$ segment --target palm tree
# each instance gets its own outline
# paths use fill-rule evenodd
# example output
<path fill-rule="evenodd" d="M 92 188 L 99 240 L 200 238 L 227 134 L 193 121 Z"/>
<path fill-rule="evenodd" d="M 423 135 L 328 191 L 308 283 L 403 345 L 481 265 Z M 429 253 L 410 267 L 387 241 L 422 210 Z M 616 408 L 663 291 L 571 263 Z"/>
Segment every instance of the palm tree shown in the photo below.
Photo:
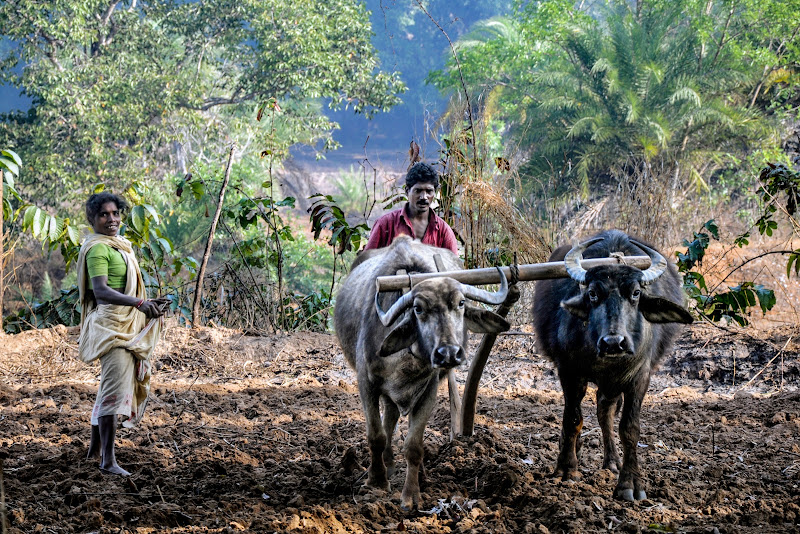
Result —
<path fill-rule="evenodd" d="M 736 97 L 744 86 L 752 85 L 753 73 L 745 63 L 723 49 L 715 50 L 713 60 L 704 57 L 706 50 L 697 31 L 689 24 L 681 2 L 637 4 L 636 11 L 622 0 L 609 3 L 600 19 L 572 24 L 561 40 L 553 43 L 551 60 L 535 74 L 532 93 L 537 101 L 528 109 L 529 125 L 526 142 L 534 149 L 524 172 L 530 175 L 556 172 L 563 190 L 578 186 L 584 196 L 611 178 L 613 168 L 621 162 L 647 162 L 657 158 L 669 160 L 673 167 L 672 189 L 706 176 L 719 158 L 738 144 L 749 143 L 766 133 L 757 112 L 747 108 L 747 101 Z"/>

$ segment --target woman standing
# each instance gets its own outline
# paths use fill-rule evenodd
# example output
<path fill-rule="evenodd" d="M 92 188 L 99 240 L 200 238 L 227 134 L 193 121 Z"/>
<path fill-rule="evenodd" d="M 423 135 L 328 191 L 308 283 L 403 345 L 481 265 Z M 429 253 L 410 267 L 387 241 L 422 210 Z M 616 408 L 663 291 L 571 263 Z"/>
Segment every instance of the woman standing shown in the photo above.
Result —
<path fill-rule="evenodd" d="M 92 433 L 87 458 L 100 458 L 100 469 L 104 472 L 126 476 L 131 474 L 116 463 L 114 443 L 119 415 L 126 427 L 133 427 L 143 416 L 149 391 L 150 369 L 150 358 L 159 335 L 161 316 L 168 301 L 164 298 L 147 299 L 144 282 L 130 242 L 118 234 L 122 213 L 130 207 L 122 197 L 109 193 L 92 194 L 85 205 L 86 217 L 94 231 L 83 243 L 77 263 L 81 310 L 81 328 L 79 342 L 79 356 L 85 363 L 100 359 L 101 372 L 99 389 L 91 417 Z"/>

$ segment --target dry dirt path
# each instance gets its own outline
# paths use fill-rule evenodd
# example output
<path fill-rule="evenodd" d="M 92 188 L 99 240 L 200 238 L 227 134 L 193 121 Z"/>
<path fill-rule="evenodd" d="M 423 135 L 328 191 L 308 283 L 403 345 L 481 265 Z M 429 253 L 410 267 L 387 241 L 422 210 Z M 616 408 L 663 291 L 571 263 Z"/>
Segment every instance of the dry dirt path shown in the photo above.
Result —
<path fill-rule="evenodd" d="M 766 533 L 800 532 L 800 387 L 797 329 L 786 327 L 753 337 L 696 325 L 686 332 L 663 369 L 655 376 L 643 410 L 640 456 L 647 473 L 649 499 L 633 504 L 611 499 L 616 476 L 599 468 L 602 454 L 591 392 L 584 401 L 585 443 L 581 459 L 582 481 L 565 483 L 549 478 L 555 464 L 562 406 L 561 393 L 550 367 L 536 354 L 531 336 L 504 337 L 499 343 L 481 383 L 475 436 L 449 442 L 445 388 L 425 436 L 427 481 L 423 488 L 424 510 L 405 514 L 397 502 L 405 471 L 401 460 L 389 493 L 362 488 L 367 456 L 363 421 L 353 374 L 345 365 L 334 336 L 308 333 L 258 338 L 223 329 L 188 330 L 169 327 L 157 352 L 152 401 L 141 427 L 118 432 L 118 461 L 135 474 L 128 479 L 100 474 L 96 463 L 84 460 L 89 434 L 89 417 L 96 389 L 96 369 L 75 361 L 76 336 L 63 328 L 0 338 L 6 356 L 0 357 L 0 452 L 9 532 L 305 532 L 309 533 L 412 532 L 629 532 Z"/>

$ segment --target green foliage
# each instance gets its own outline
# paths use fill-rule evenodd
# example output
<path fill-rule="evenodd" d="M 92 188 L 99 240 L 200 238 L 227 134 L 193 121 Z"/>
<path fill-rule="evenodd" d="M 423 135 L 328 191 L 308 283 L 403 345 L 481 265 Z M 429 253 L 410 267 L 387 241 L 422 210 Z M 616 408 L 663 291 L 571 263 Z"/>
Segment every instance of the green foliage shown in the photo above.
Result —
<path fill-rule="evenodd" d="M 17 201 L 21 201 L 19 194 L 16 190 L 15 185 L 15 177 L 19 177 L 19 168 L 22 164 L 20 157 L 13 151 L 9 149 L 1 149 L 0 154 L 0 185 L 3 191 L 3 201 L 0 207 L 0 214 L 3 220 L 11 220 L 13 210 L 12 203 L 12 198 Z"/>
<path fill-rule="evenodd" d="M 362 241 L 366 241 L 366 236 L 369 231 L 367 223 L 362 223 L 352 226 L 347 220 L 344 212 L 336 203 L 333 197 L 329 195 L 315 194 L 308 198 L 314 199 L 308 211 L 310 213 L 311 229 L 314 235 L 314 239 L 319 239 L 323 230 L 329 230 L 331 235 L 328 241 L 329 246 L 336 247 L 336 253 L 341 255 L 348 251 L 358 251 Z"/>
<path fill-rule="evenodd" d="M 751 281 L 745 281 L 724 291 L 719 292 L 709 289 L 703 275 L 693 269 L 701 264 L 711 239 L 719 240 L 719 230 L 714 220 L 708 220 L 700 231 L 694 233 L 692 241 L 684 240 L 683 245 L 687 247 L 686 253 L 677 253 L 679 271 L 684 275 L 684 288 L 689 298 L 696 303 L 695 310 L 702 316 L 713 322 L 717 322 L 724 319 L 737 322 L 741 327 L 749 324 L 748 316 L 750 309 L 758 305 L 764 315 L 777 303 L 774 291 Z M 745 243 L 739 238 L 736 243 L 739 247 Z"/>
<path fill-rule="evenodd" d="M 307 330 L 325 332 L 327 328 L 327 321 L 332 303 L 331 295 L 323 289 L 318 292 L 311 293 L 306 295 L 298 294 L 286 296 L 283 302 L 283 322 L 290 330 Z"/>
<path fill-rule="evenodd" d="M 75 325 L 79 323 L 80 317 L 80 311 L 78 305 L 78 288 L 75 286 L 66 290 L 61 290 L 58 298 L 46 301 L 21 310 L 4 318 L 3 324 L 5 333 L 14 334 L 31 329 L 48 328 L 59 324 L 68 325 Z"/>
<path fill-rule="evenodd" d="M 443 91 L 458 96 L 462 91 L 462 75 L 467 89 L 477 100 L 477 109 L 487 109 L 509 143 L 529 150 L 522 172 L 527 194 L 542 195 L 534 186 L 539 182 L 546 196 L 574 200 L 576 192 L 585 198 L 599 193 L 612 179 L 626 180 L 626 161 L 668 161 L 672 171 L 662 174 L 676 177 L 664 184 L 665 194 L 711 192 L 712 178 L 729 169 L 737 169 L 746 154 L 763 146 L 778 147 L 777 120 L 787 112 L 796 112 L 800 85 L 794 72 L 798 54 L 794 36 L 800 23 L 797 0 L 788 1 L 789 6 L 745 0 L 719 2 L 647 0 L 633 3 L 620 0 L 598 3 L 547 0 L 518 3 L 515 18 L 485 20 L 457 43 L 460 71 L 452 58 L 444 71 L 432 73 L 428 79 Z M 770 105 L 770 98 L 782 94 L 780 104 Z M 740 174 L 734 187 L 744 188 Z"/>
<path fill-rule="evenodd" d="M 779 208 L 783 208 L 785 215 L 795 222 L 794 227 L 797 228 L 797 219 L 795 215 L 800 197 L 800 173 L 791 170 L 783 164 L 769 164 L 762 171 L 759 177 L 762 184 L 757 191 L 765 206 L 763 215 L 755 222 L 759 232 L 771 236 L 773 231 L 779 227 L 773 216 L 778 212 Z M 795 276 L 800 276 L 800 248 L 788 253 L 788 258 L 786 272 L 788 279 L 794 267 Z M 785 205 L 781 205 L 782 195 L 785 195 Z"/>
<path fill-rule="evenodd" d="M 115 190 L 126 190 L 132 177 L 141 182 L 159 180 L 197 158 L 208 157 L 215 147 L 240 138 L 243 146 L 256 140 L 280 156 L 295 142 L 330 148 L 335 146 L 330 132 L 338 126 L 324 116 L 322 102 L 369 116 L 397 105 L 404 87 L 396 74 L 379 70 L 373 47 L 368 14 L 361 3 L 348 0 L 213 0 L 201 2 L 172 1 L 112 3 L 94 0 L 30 2 L 23 0 L 10 0 L 0 4 L 0 32 L 12 45 L 0 53 L 0 82 L 21 89 L 34 102 L 29 112 L 0 116 L 0 146 L 11 146 L 24 155 L 29 172 L 24 174 L 24 189 L 41 206 L 60 207 L 65 200 L 78 202 L 88 186 L 99 178 Z"/>

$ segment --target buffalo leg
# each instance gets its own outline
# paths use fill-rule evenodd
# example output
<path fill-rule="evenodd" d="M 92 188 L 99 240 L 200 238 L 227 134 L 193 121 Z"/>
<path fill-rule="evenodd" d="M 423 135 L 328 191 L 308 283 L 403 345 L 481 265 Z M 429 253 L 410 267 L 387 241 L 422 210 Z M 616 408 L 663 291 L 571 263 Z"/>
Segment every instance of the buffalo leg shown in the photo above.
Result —
<path fill-rule="evenodd" d="M 424 469 L 423 462 L 424 452 L 423 443 L 424 431 L 432 411 L 435 405 L 438 380 L 433 379 L 419 402 L 409 415 L 409 429 L 405 444 L 405 452 L 407 464 L 406 478 L 401 497 L 401 507 L 405 510 L 412 510 L 417 508 L 421 499 L 419 482 L 421 473 L 424 477 Z"/>
<path fill-rule="evenodd" d="M 607 397 L 598 389 L 597 396 L 597 414 L 598 420 L 602 433 L 603 449 L 604 451 L 603 468 L 608 469 L 615 473 L 619 473 L 619 470 L 622 464 L 615 442 L 614 421 L 616 410 L 620 396 L 612 397 Z"/>
<path fill-rule="evenodd" d="M 387 444 L 387 438 L 382 425 L 380 410 L 380 392 L 370 385 L 366 377 L 362 380 L 360 376 L 358 383 L 365 415 L 368 445 L 370 450 L 370 463 L 366 485 L 374 487 L 388 489 L 389 484 L 383 457 Z"/>
<path fill-rule="evenodd" d="M 387 470 L 388 477 L 393 476 L 395 469 L 395 460 L 392 445 L 393 437 L 400 414 L 399 410 L 396 404 L 386 397 L 384 397 L 383 426 L 384 432 L 386 436 L 386 445 L 383 452 L 383 460 Z"/>
<path fill-rule="evenodd" d="M 647 499 L 638 462 L 637 449 L 640 432 L 640 419 L 641 407 L 647 386 L 647 380 L 641 380 L 642 384 L 637 384 L 634 391 L 625 393 L 623 410 L 620 422 L 620 438 L 623 450 L 623 461 L 614 496 L 629 501 Z"/>
<path fill-rule="evenodd" d="M 578 471 L 578 459 L 577 455 L 580 448 L 580 434 L 583 424 L 583 420 L 581 408 L 581 402 L 587 390 L 587 382 L 582 380 L 561 380 L 565 403 L 562 424 L 562 432 L 560 442 L 560 452 L 558 457 L 556 469 L 553 476 L 560 476 L 563 480 L 577 479 L 581 476 Z"/>

